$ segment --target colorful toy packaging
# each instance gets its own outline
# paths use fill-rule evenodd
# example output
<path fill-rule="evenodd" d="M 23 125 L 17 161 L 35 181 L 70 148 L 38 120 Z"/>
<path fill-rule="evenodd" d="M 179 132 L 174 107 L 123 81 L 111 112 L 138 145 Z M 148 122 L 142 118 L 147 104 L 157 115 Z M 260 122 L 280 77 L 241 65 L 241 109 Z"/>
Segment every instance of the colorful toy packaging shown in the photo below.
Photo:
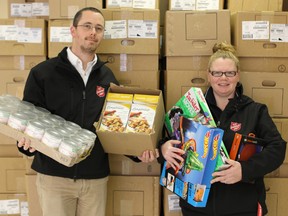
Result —
<path fill-rule="evenodd" d="M 216 128 L 212 128 L 188 118 L 181 116 L 179 120 L 178 128 L 174 128 L 174 134 L 177 134 L 181 143 L 178 147 L 182 149 L 186 152 L 183 156 L 184 160 L 180 169 L 173 170 L 166 161 L 163 167 L 160 180 L 160 184 L 185 200 L 190 204 L 196 207 L 205 207 L 208 197 L 211 185 L 212 175 L 215 169 L 217 158 L 220 148 L 223 135 L 223 130 Z"/>
<path fill-rule="evenodd" d="M 205 207 L 211 186 L 212 174 L 215 170 L 219 170 L 225 167 L 225 161 L 229 156 L 222 141 L 223 131 L 217 127 L 201 89 L 192 86 L 180 99 L 165 115 L 165 124 L 168 135 L 173 139 L 181 140 L 181 145 L 175 147 L 181 148 L 187 152 L 183 155 L 184 161 L 180 170 L 175 170 L 169 166 L 166 161 L 163 167 L 161 175 L 160 184 L 185 200 L 190 204 L 196 207 Z"/>

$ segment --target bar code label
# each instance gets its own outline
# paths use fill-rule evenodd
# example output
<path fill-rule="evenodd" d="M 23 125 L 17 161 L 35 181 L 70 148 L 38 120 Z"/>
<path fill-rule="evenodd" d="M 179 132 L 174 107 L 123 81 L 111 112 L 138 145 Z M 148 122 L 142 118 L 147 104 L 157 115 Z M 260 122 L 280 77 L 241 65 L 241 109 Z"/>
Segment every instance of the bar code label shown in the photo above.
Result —
<path fill-rule="evenodd" d="M 243 21 L 242 24 L 242 40 L 268 40 L 269 38 L 269 21 Z"/>

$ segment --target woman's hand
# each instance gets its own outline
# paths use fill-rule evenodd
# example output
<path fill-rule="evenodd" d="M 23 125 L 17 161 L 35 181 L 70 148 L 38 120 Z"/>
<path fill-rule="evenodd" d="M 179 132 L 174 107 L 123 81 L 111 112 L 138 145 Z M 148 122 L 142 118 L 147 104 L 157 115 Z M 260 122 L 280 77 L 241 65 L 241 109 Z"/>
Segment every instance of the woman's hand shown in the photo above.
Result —
<path fill-rule="evenodd" d="M 155 154 L 153 151 L 149 150 L 144 151 L 141 156 L 138 156 L 138 159 L 145 163 L 153 162 L 155 159 L 159 157 L 159 154 L 158 149 L 155 149 Z"/>
<path fill-rule="evenodd" d="M 182 156 L 185 152 L 185 151 L 180 148 L 176 147 L 174 147 L 174 145 L 178 145 L 182 143 L 178 140 L 168 140 L 168 141 L 164 143 L 161 147 L 162 154 L 165 159 L 166 160 L 168 165 L 170 165 L 175 171 L 177 167 L 179 169 L 181 168 L 181 164 L 183 161 L 184 160 Z"/>
<path fill-rule="evenodd" d="M 31 146 L 31 141 L 30 139 L 26 139 L 24 136 L 22 139 L 18 141 L 18 144 L 17 144 L 19 148 L 23 148 L 26 152 L 29 148 L 29 152 L 32 153 L 36 151 L 36 149 L 32 147 Z"/>
<path fill-rule="evenodd" d="M 229 159 L 226 160 L 226 161 L 230 166 L 226 169 L 219 171 L 214 172 L 212 175 L 214 177 L 211 181 L 211 185 L 212 184 L 216 182 L 220 182 L 226 184 L 233 184 L 238 182 L 241 181 L 242 177 L 242 169 L 241 164 L 237 161 Z"/>

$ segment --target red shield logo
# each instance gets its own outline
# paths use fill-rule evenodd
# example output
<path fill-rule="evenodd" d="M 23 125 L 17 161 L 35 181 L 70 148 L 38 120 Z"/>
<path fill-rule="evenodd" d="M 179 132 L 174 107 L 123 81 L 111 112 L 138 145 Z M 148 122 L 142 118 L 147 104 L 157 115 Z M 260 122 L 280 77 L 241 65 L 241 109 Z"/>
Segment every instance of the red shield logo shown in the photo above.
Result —
<path fill-rule="evenodd" d="M 96 94 L 100 97 L 104 97 L 105 95 L 105 89 L 103 87 L 99 86 L 97 86 L 96 89 Z"/>
<path fill-rule="evenodd" d="M 241 123 L 233 122 L 231 122 L 230 127 L 231 130 L 235 132 L 240 130 L 241 128 Z"/>

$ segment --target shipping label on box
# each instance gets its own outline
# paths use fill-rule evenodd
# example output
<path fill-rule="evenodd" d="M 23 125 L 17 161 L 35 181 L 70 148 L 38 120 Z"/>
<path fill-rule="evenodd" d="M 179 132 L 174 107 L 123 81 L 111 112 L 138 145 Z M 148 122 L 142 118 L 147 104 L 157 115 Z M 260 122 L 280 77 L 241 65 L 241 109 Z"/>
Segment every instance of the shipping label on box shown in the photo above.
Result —
<path fill-rule="evenodd" d="M 218 10 L 223 9 L 224 1 L 222 0 L 169 0 L 169 10 Z"/>
<path fill-rule="evenodd" d="M 174 133 L 180 133 L 178 139 L 182 143 L 176 146 L 186 152 L 182 155 L 184 160 L 180 169 L 176 168 L 175 170 L 166 162 L 165 162 L 162 170 L 160 184 L 176 194 L 190 204 L 196 207 L 205 207 L 211 187 L 212 173 L 214 172 L 221 144 L 223 133 L 224 133 L 222 129 L 208 127 L 188 118 L 181 116 L 177 124 L 178 126 Z"/>

